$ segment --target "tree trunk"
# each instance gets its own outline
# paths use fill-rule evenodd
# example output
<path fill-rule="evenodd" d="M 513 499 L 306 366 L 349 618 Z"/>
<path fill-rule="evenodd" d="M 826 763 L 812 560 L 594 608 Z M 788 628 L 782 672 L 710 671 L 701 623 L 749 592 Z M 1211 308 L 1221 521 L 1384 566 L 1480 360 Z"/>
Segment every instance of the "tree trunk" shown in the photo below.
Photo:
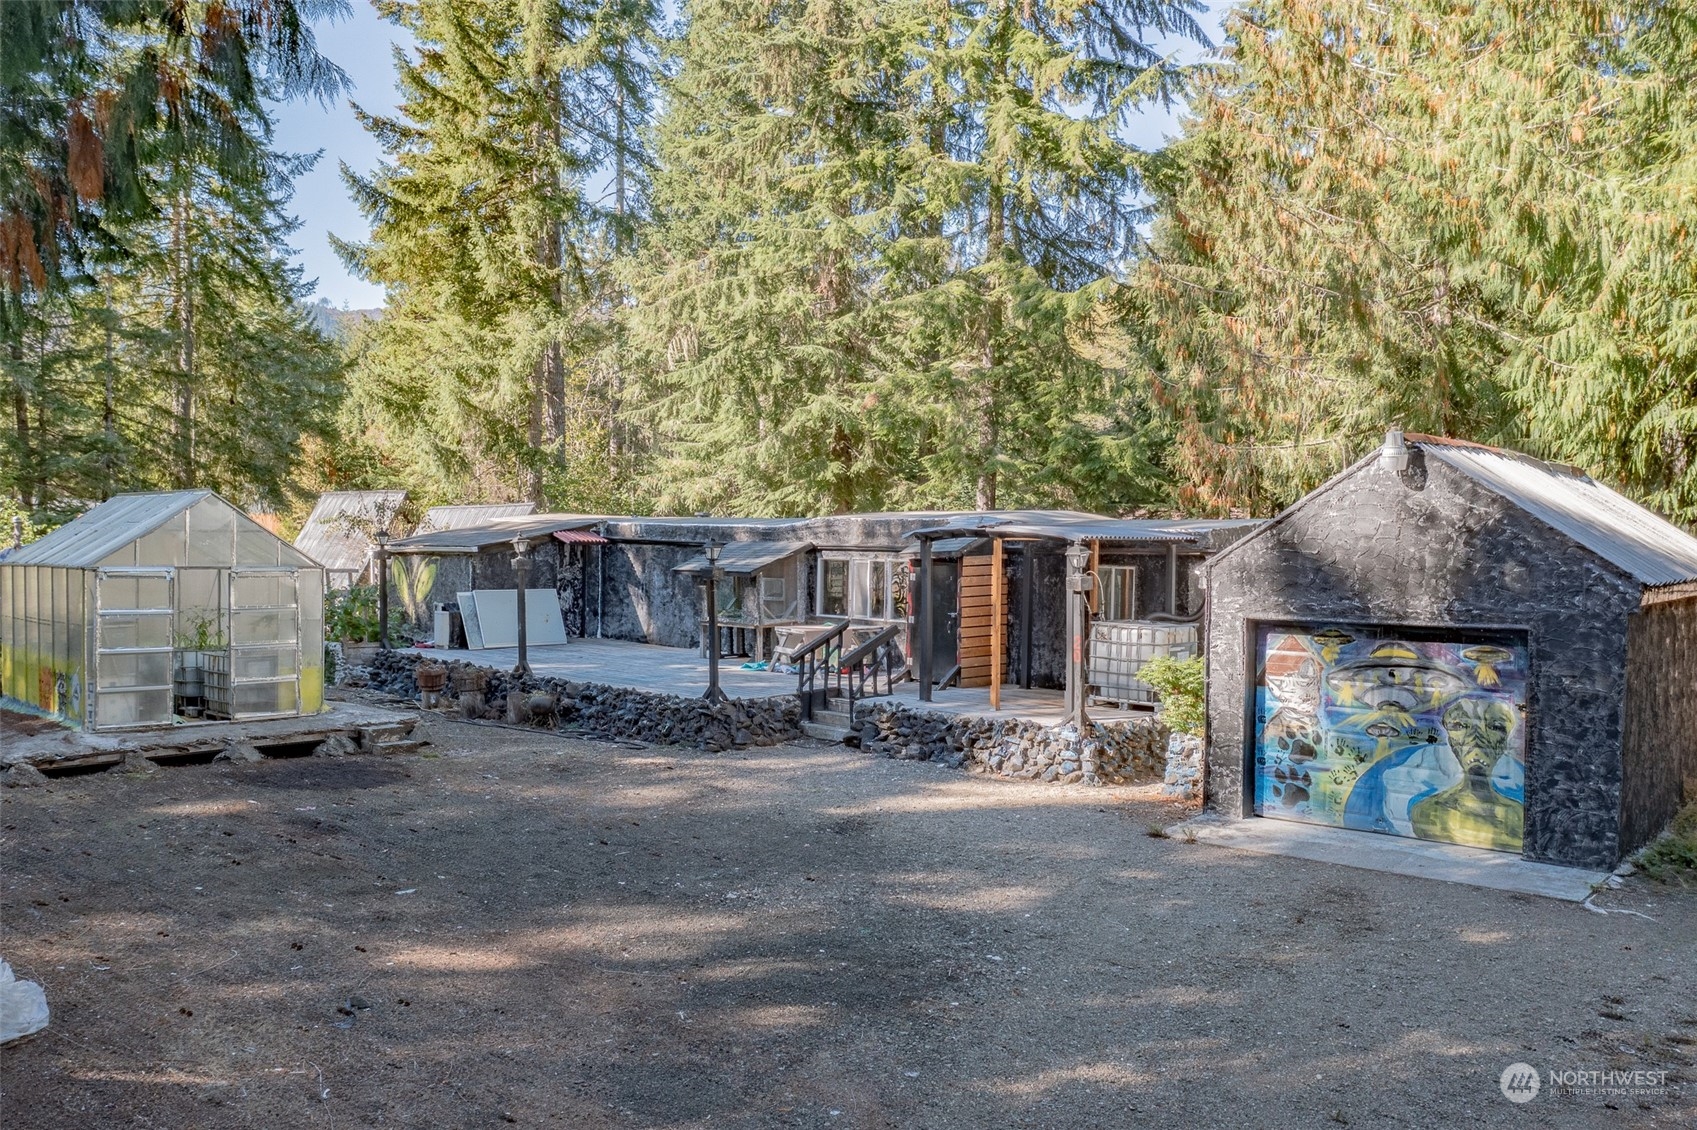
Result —
<path fill-rule="evenodd" d="M 113 330 L 112 319 L 115 315 L 109 288 L 106 293 L 106 307 L 104 320 L 103 379 L 103 401 L 102 424 L 103 440 L 102 473 L 102 499 L 110 498 L 115 492 L 113 462 L 117 444 L 115 418 Z"/>
<path fill-rule="evenodd" d="M 29 396 L 23 378 L 23 353 L 21 341 L 13 341 L 9 351 L 13 369 L 12 390 L 13 407 L 19 450 L 19 465 L 17 475 L 17 488 L 21 509 L 32 510 L 38 505 L 36 472 L 37 464 L 32 445 Z"/>
<path fill-rule="evenodd" d="M 174 208 L 172 237 L 173 297 L 179 342 L 174 431 L 174 480 L 180 489 L 192 488 L 196 483 L 195 387 L 195 317 L 192 293 L 193 264 L 188 227 L 189 200 L 186 190 L 178 194 Z"/>
<path fill-rule="evenodd" d="M 614 209 L 615 213 L 614 242 L 615 256 L 622 260 L 627 252 L 628 169 L 627 165 L 628 113 L 625 90 L 622 82 L 625 53 L 622 43 L 619 49 L 620 69 L 614 77 L 615 93 Z M 623 450 L 623 440 L 621 416 L 623 375 L 622 370 L 622 338 L 616 312 L 613 316 L 613 346 L 608 372 L 606 415 L 608 456 L 615 465 Z"/>
<path fill-rule="evenodd" d="M 987 292 L 983 333 L 982 371 L 977 408 L 977 437 L 981 462 L 975 486 L 975 505 L 980 510 L 994 510 L 997 505 L 998 477 L 996 469 L 999 442 L 998 343 L 1003 321 L 1003 290 L 1000 272 L 1002 256 L 1006 245 L 1006 212 L 1003 178 L 1006 174 L 1005 161 L 992 160 L 987 191 L 986 280 Z"/>

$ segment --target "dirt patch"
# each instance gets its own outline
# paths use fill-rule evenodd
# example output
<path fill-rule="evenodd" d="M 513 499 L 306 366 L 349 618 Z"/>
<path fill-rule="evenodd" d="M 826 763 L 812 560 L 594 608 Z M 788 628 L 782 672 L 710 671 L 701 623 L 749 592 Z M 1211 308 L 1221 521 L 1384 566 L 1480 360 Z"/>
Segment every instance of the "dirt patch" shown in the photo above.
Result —
<path fill-rule="evenodd" d="M 47 732 L 63 730 L 62 724 L 52 719 L 43 718 L 6 709 L 0 707 L 0 738 L 11 737 L 28 737 Z"/>
<path fill-rule="evenodd" d="M 46 988 L 55 1019 L 45 1034 L 0 1054 L 0 1105 L 7 1127 L 92 1126 L 1078 1127 L 1083 1126 L 1687 1126 L 1697 1120 L 1697 894 L 1635 883 L 1598 899 L 1607 915 L 1570 904 L 1234 852 L 1145 834 L 1179 813 L 1145 791 L 1020 785 L 808 743 L 720 756 L 609 745 L 431 721 L 424 752 L 388 758 L 307 759 L 70 778 L 4 796 L 0 953 Z M 1649 1096 L 1544 1095 L 1524 1109 L 1501 1097 L 1498 1075 L 1517 1059 L 1547 1070 L 1665 1070 L 1668 1090 Z"/>

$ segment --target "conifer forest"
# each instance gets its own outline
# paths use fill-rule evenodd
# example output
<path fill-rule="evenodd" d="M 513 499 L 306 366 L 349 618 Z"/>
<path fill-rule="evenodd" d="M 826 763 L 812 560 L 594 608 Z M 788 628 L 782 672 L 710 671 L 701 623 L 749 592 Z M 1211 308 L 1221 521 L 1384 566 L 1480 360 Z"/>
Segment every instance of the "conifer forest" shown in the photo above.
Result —
<path fill-rule="evenodd" d="M 429 502 L 528 500 L 569 512 L 794 515 L 905 509 L 1069 508 L 1116 514 L 1271 515 L 1372 449 L 1389 426 L 1505 446 L 1580 468 L 1687 527 L 1697 526 L 1697 3 L 1679 0 L 1252 0 L 1232 6 L 1171 0 L 10 0 L 0 4 L 0 359 L 0 511 L 44 529 L 117 492 L 207 486 L 243 506 L 299 516 L 321 490 L 401 486 Z M 387 295 L 376 316 L 326 322 L 294 257 L 294 182 L 319 156 L 286 151 L 274 137 L 281 106 L 353 101 L 383 160 L 340 173 L 369 230 L 336 233 L 341 260 Z M 400 107 L 369 108 L 325 51 L 353 3 L 369 3 L 411 38 L 392 60 Z M 1165 145 L 1134 145 L 1127 123 L 1153 105 L 1179 113 Z"/>

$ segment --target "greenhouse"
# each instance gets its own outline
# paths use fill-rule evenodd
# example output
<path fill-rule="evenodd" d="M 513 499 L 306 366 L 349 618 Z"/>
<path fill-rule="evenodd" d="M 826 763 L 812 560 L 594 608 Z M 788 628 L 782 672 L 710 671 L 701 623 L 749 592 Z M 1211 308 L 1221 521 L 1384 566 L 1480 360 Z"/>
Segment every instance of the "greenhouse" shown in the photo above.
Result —
<path fill-rule="evenodd" d="M 181 721 L 250 719 L 319 713 L 323 707 L 323 568 L 209 490 L 119 495 L 0 561 L 0 696 L 88 731 L 168 725 Z"/>

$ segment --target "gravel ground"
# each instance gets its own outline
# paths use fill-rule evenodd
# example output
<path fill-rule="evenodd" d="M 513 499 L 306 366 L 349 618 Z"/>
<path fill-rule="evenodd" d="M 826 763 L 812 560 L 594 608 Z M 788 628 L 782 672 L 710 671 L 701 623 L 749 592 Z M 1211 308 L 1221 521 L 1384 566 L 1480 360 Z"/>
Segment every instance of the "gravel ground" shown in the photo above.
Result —
<path fill-rule="evenodd" d="M 1147 835 L 1181 813 L 1144 791 L 1026 786 L 809 743 L 722 755 L 581 741 L 431 720 L 419 755 L 195 766 L 64 779 L 4 795 L 1 954 L 45 987 L 55 1016 L 48 1031 L 0 1053 L 0 1118 L 7 1127 L 604 1127 L 1326 1127 L 1697 1126 L 1697 893 L 1635 884 L 1598 900 L 1611 915 L 1553 901 L 1234 852 Z M 1666 1070 L 1663 1094 L 1542 1095 L 1519 1107 L 1499 1093 L 1499 1073 L 1517 1059 L 1543 1070 Z"/>

